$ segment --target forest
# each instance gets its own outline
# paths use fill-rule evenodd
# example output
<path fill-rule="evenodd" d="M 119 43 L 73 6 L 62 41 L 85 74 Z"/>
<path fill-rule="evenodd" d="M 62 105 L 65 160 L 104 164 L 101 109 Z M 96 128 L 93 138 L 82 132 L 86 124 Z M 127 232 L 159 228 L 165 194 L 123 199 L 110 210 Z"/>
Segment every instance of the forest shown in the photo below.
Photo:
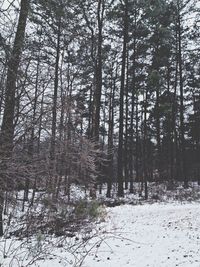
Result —
<path fill-rule="evenodd" d="M 119 200 L 127 194 L 137 194 L 142 199 L 148 201 L 152 183 L 156 188 L 164 184 L 167 190 L 173 190 L 181 185 L 186 191 L 194 181 L 200 185 L 200 4 L 198 0 L 23 0 L 0 0 L 0 184 L 0 236 L 4 235 L 4 224 L 12 222 L 13 210 L 17 209 L 19 203 L 21 211 L 26 213 L 42 202 L 48 210 L 56 209 L 65 203 L 71 203 L 73 198 L 73 187 L 80 187 L 87 191 L 91 199 L 95 200 L 100 193 L 105 199 L 112 199 L 114 190 Z"/>

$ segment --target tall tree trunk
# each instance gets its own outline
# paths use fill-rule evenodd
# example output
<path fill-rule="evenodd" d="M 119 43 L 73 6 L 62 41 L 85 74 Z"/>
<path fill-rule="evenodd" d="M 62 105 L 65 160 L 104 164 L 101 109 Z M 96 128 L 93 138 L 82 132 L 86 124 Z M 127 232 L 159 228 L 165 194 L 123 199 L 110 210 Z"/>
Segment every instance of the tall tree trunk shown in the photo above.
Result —
<path fill-rule="evenodd" d="M 42 126 L 44 111 L 44 102 L 45 92 L 45 88 L 43 88 L 41 101 L 40 106 L 40 114 L 39 118 L 38 133 L 37 148 L 37 154 L 41 153 L 40 152 L 40 146 L 41 138 Z"/>
<path fill-rule="evenodd" d="M 35 91 L 33 109 L 33 113 L 31 129 L 31 135 L 29 147 L 29 154 L 31 160 L 33 158 L 34 150 L 35 128 L 36 122 L 36 115 L 38 100 L 38 90 L 39 82 L 40 64 L 40 53 L 38 54 L 37 63 L 36 79 L 35 84 Z M 37 183 L 37 177 L 35 176 L 33 184 L 33 192 L 32 194 L 30 206 L 32 206 L 34 202 L 35 194 Z M 26 185 L 24 195 L 24 200 L 28 200 L 28 196 L 29 184 L 29 179 L 27 176 L 26 181 Z"/>
<path fill-rule="evenodd" d="M 91 84 L 89 92 L 89 111 L 88 126 L 88 136 L 89 140 L 92 136 L 91 135 L 92 131 L 91 127 L 92 129 L 92 123 L 91 123 L 93 116 L 92 100 L 93 96 L 93 88 L 92 84 Z"/>
<path fill-rule="evenodd" d="M 57 31 L 57 37 L 56 56 L 55 72 L 54 85 L 54 92 L 53 99 L 52 118 L 51 139 L 50 154 L 50 158 L 53 169 L 52 178 L 51 176 L 49 183 L 48 181 L 49 187 L 49 191 L 51 192 L 53 188 L 51 187 L 53 186 L 52 182 L 54 181 L 50 180 L 53 179 L 55 172 L 56 165 L 55 162 L 55 150 L 56 140 L 56 136 L 57 112 L 57 104 L 58 92 L 59 74 L 59 69 L 60 51 L 60 47 L 61 29 L 61 17 L 58 22 Z"/>
<path fill-rule="evenodd" d="M 139 104 L 138 101 L 138 97 L 136 94 L 136 105 L 135 103 L 136 107 L 136 146 L 135 161 L 135 165 L 136 177 L 136 181 L 140 180 L 139 179 L 139 113 L 138 108 Z"/>
<path fill-rule="evenodd" d="M 128 93 L 129 87 L 129 72 L 128 70 L 129 66 L 128 55 L 128 51 L 127 53 L 127 58 L 126 62 L 127 67 L 126 78 L 125 95 L 125 134 L 124 151 L 124 174 L 125 186 L 125 190 L 129 189 L 128 188 L 128 184 L 130 179 L 129 163 L 129 159 L 128 161 L 130 155 L 129 154 L 128 144 L 129 140 L 128 138 L 129 138 L 128 132 L 129 130 L 128 124 L 129 120 L 129 91 Z"/>
<path fill-rule="evenodd" d="M 143 158 L 144 156 L 143 161 L 144 159 L 143 166 L 143 173 L 144 179 L 143 177 L 145 188 L 145 200 L 149 199 L 148 198 L 148 183 L 147 185 L 148 181 L 147 176 L 148 175 L 147 172 L 147 158 L 148 160 L 147 153 L 148 152 L 147 145 L 147 111 L 148 95 L 146 91 L 144 105 L 145 105 L 144 108 L 144 129 L 143 146 Z"/>
<path fill-rule="evenodd" d="M 6 90 L 5 106 L 2 125 L 0 137 L 0 156 L 2 161 L 1 165 L 1 169 L 5 169 L 7 164 L 6 161 L 11 157 L 12 153 L 14 132 L 14 125 L 13 123 L 14 119 L 15 105 L 15 101 L 16 83 L 21 54 L 25 35 L 25 31 L 28 14 L 29 6 L 29 0 L 21 0 L 21 5 L 20 12 L 16 34 L 15 36 L 13 48 L 11 54 L 8 64 Z M 3 234 L 3 223 L 2 219 L 4 198 L 3 196 L 5 188 L 5 177 L 1 176 L 1 181 L 2 187 L 0 193 L 0 236 L 4 235 Z"/>
<path fill-rule="evenodd" d="M 102 34 L 103 25 L 104 9 L 104 0 L 98 0 L 97 16 L 98 26 L 98 38 L 97 53 L 97 57 L 95 65 L 95 86 L 93 100 L 93 108 L 92 135 L 93 139 L 97 142 L 99 141 L 99 135 L 100 115 L 101 100 L 102 82 L 102 39 L 103 41 Z"/>
<path fill-rule="evenodd" d="M 170 157 L 170 182 L 169 187 L 173 188 L 175 179 L 176 181 L 177 175 L 177 168 L 178 170 L 177 161 L 177 156 L 176 152 L 177 150 L 176 143 L 177 145 L 176 121 L 176 104 L 177 90 L 178 72 L 178 48 L 177 35 L 177 31 L 176 33 L 176 60 L 175 75 L 174 90 L 172 102 L 171 124 L 171 128 L 170 130 L 171 134 L 171 138 Z"/>
<path fill-rule="evenodd" d="M 58 91 L 59 73 L 59 68 L 60 50 L 60 46 L 61 28 L 61 19 L 58 24 L 57 37 L 56 57 L 55 73 L 54 86 L 53 104 L 52 115 L 52 132 L 51 141 L 50 156 L 51 160 L 54 160 L 55 156 L 55 149 L 56 131 L 57 112 L 57 105 Z"/>
<path fill-rule="evenodd" d="M 38 57 L 37 69 L 36 74 L 36 82 L 34 99 L 33 108 L 33 115 L 31 125 L 31 129 L 30 140 L 28 140 L 28 158 L 29 164 L 32 164 L 34 149 L 35 128 L 36 120 L 36 112 L 38 96 L 38 87 L 39 69 L 39 63 L 40 65 L 39 55 Z M 25 179 L 24 195 L 23 198 L 22 211 L 23 213 L 25 206 L 25 202 L 28 201 L 29 190 L 30 184 L 30 180 L 28 176 Z M 34 178 L 33 189 L 33 194 L 35 194 L 34 192 L 36 185 L 36 177 Z M 34 199 L 32 194 L 32 198 L 30 206 L 32 207 Z"/>
<path fill-rule="evenodd" d="M 61 70 L 60 79 L 60 83 L 61 93 L 60 98 L 61 104 L 60 111 L 60 115 L 59 132 L 59 138 L 60 144 L 63 140 L 64 134 L 64 121 L 66 101 L 66 90 L 64 90 L 63 79 L 62 71 L 63 67 L 64 56 L 65 56 L 64 52 L 63 50 L 62 57 Z M 69 66 L 67 71 L 68 73 L 69 71 Z M 69 76 L 69 74 L 66 75 Z"/>
<path fill-rule="evenodd" d="M 122 197 L 124 196 L 123 179 L 123 131 L 124 123 L 123 119 L 124 113 L 124 97 L 125 81 L 126 61 L 127 44 L 128 40 L 128 0 L 125 0 L 124 5 L 124 15 L 123 19 L 124 23 L 123 34 L 123 42 L 122 61 L 121 79 L 120 94 L 120 105 L 119 124 L 119 132 L 118 151 L 118 171 L 117 175 L 118 181 L 118 196 Z"/>
<path fill-rule="evenodd" d="M 21 6 L 19 19 L 13 47 L 11 55 L 8 64 L 7 78 L 6 87 L 6 91 L 5 106 L 2 125 L 1 132 L 0 141 L 1 147 L 4 146 L 4 151 L 6 155 L 10 156 L 11 154 L 13 142 L 14 128 L 13 122 L 14 116 L 15 104 L 15 100 L 16 84 L 17 76 L 23 44 L 25 34 L 25 30 L 28 13 L 29 5 L 29 0 L 21 0 Z"/>
<path fill-rule="evenodd" d="M 160 90 L 159 85 L 157 85 L 156 92 L 156 133 L 157 149 L 157 165 L 158 169 L 159 179 L 161 179 L 161 165 L 162 161 L 161 154 L 161 146 L 160 129 Z"/>
<path fill-rule="evenodd" d="M 133 193 L 133 189 L 134 163 L 134 129 L 133 131 L 134 123 L 134 112 L 136 93 L 136 75 L 135 71 L 136 67 L 136 38 L 135 31 L 137 26 L 136 17 L 137 15 L 136 8 L 134 14 L 135 14 L 134 19 L 134 34 L 133 39 L 134 37 L 133 44 L 133 64 L 132 81 L 132 85 L 131 108 L 131 121 L 130 130 L 131 134 L 130 139 L 130 193 Z M 136 137 L 136 156 L 135 154 L 136 160 L 136 169 L 138 173 L 138 154 L 137 147 L 138 149 L 137 141 L 138 141 Z M 136 135 L 138 134 L 138 120 L 136 116 L 136 132 L 137 130 Z"/>
<path fill-rule="evenodd" d="M 182 178 L 184 182 L 184 187 L 187 188 L 188 186 L 188 181 L 186 173 L 186 169 L 185 150 L 185 134 L 184 115 L 184 94 L 183 75 L 183 69 L 182 50 L 182 35 L 181 24 L 180 5 L 179 0 L 178 1 L 178 11 L 177 24 L 178 30 L 177 28 L 178 38 L 178 52 L 179 72 L 179 76 L 180 96 L 180 128 L 181 148 L 181 172 Z"/>
<path fill-rule="evenodd" d="M 97 57 L 95 63 L 95 85 L 93 97 L 93 106 L 92 110 L 93 114 L 92 125 L 92 137 L 98 148 L 99 138 L 100 114 L 101 103 L 102 85 L 102 43 L 103 41 L 102 34 L 104 15 L 105 4 L 104 0 L 98 0 L 97 15 L 98 38 L 97 49 Z M 93 198 L 97 197 L 96 196 L 96 181 L 94 181 L 90 190 L 90 196 Z M 96 170 L 97 174 L 100 170 L 100 166 L 96 159 Z"/>
<path fill-rule="evenodd" d="M 116 85 L 116 76 L 113 80 L 113 76 L 111 73 L 111 88 L 109 100 L 109 120 L 108 139 L 108 168 L 107 187 L 107 192 L 106 196 L 110 198 L 111 197 L 111 193 L 113 177 L 113 140 L 114 122 L 114 104 Z M 117 77 L 117 72 L 116 75 Z"/>

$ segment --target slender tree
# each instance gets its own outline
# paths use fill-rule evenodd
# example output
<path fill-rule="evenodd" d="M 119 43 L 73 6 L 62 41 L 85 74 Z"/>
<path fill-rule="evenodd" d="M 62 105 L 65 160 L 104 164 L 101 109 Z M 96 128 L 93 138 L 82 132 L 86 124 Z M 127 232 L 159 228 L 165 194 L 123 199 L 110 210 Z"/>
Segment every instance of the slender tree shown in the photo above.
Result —
<path fill-rule="evenodd" d="M 119 130 L 118 159 L 118 175 L 117 173 L 118 181 L 118 196 L 122 197 L 124 195 L 123 180 L 123 139 L 124 141 L 123 135 L 124 129 L 123 131 L 124 123 L 124 99 L 125 83 L 126 63 L 127 46 L 128 40 L 128 0 L 125 0 L 123 4 L 123 43 L 122 60 L 121 75 L 121 79 L 120 84 L 121 82 L 120 89 L 120 104 L 119 125 Z"/>

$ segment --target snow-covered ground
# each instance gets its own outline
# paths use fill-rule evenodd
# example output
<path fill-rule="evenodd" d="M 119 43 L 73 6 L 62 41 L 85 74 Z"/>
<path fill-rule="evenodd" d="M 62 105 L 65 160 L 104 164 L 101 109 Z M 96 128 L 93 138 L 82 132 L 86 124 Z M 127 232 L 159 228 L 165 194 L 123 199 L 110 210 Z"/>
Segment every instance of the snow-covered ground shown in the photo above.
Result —
<path fill-rule="evenodd" d="M 96 254 L 92 254 L 86 258 L 84 267 L 123 267 L 127 266 L 134 267 L 167 267 L 171 266 L 200 267 L 200 204 L 195 204 L 158 204 L 138 206 L 133 206 L 129 205 L 121 206 L 110 209 L 110 217 L 107 223 L 112 231 L 117 235 L 113 238 L 109 238 L 109 234 L 98 250 Z"/>
<path fill-rule="evenodd" d="M 22 212 L 22 204 L 23 192 L 19 192 L 14 199 L 13 205 L 8 206 L 8 214 L 5 218 L 4 225 L 5 234 L 4 238 L 0 238 L 0 267 L 26 267 L 30 266 L 45 267 L 81 266 L 86 267 L 163 267 L 179 266 L 186 267 L 200 267 L 200 194 L 199 187 L 195 182 L 186 190 L 179 184 L 174 190 L 168 191 L 165 184 L 157 185 L 152 182 L 149 186 L 149 200 L 145 201 L 143 197 L 139 197 L 140 186 L 135 187 L 135 193 L 131 194 L 127 191 L 123 199 L 117 197 L 116 190 L 113 190 L 111 199 L 105 198 L 106 186 L 103 195 L 97 194 L 98 200 L 93 202 L 89 197 L 89 192 L 75 185 L 71 187 L 71 204 L 63 197 L 57 202 L 57 206 L 52 208 L 43 200 L 49 200 L 43 192 L 38 192 L 33 208 L 26 203 L 24 212 Z M 52 232 L 50 221 L 60 223 L 61 229 Z M 89 218 L 88 214 L 95 215 L 97 210 L 99 217 Z M 110 206 L 102 208 L 99 203 Z M 26 230 L 23 235 L 20 229 Z M 9 214 L 13 214 L 10 222 Z M 53 223 L 52 227 L 57 227 Z M 42 225 L 46 225 L 43 230 Z"/>
<path fill-rule="evenodd" d="M 40 260 L 33 264 L 33 266 L 46 267 L 51 267 L 74 266 L 74 258 L 77 252 L 77 267 L 80 262 L 78 258 L 82 260 L 80 254 L 86 258 L 81 266 L 88 267 L 161 267 L 172 267 L 176 266 L 187 267 L 200 267 L 200 203 L 178 203 L 171 203 L 159 204 L 161 203 L 138 205 L 123 205 L 112 208 L 107 208 L 107 215 L 105 215 L 105 221 L 97 224 L 93 232 L 88 233 L 88 236 L 95 235 L 92 239 L 87 239 L 87 233 L 85 233 L 85 244 L 78 245 L 79 240 L 83 237 L 83 234 L 75 238 L 77 243 L 75 250 L 71 250 L 74 254 L 72 258 L 63 245 L 58 244 L 51 250 L 52 254 L 51 257 L 43 255 Z M 12 262 L 11 267 L 23 266 L 27 266 L 24 261 L 24 265 L 18 265 L 16 260 Z M 6 266 L 7 259 L 0 261 L 2 267 Z M 56 260 L 52 255 L 60 255 Z M 69 239 L 66 244 L 70 244 Z"/>

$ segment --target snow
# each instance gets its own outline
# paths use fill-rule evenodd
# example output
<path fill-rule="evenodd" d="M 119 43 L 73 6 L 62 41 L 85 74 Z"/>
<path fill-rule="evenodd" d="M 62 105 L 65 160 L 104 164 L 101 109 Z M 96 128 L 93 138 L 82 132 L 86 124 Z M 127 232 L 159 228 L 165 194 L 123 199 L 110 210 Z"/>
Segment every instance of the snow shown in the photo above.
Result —
<path fill-rule="evenodd" d="M 163 266 L 161 267 L 178 266 L 187 267 L 191 266 L 200 267 L 200 206 L 197 202 L 193 204 L 158 204 L 138 206 L 134 206 L 128 205 L 112 208 L 110 218 L 108 224 L 112 224 L 111 228 L 115 233 L 116 237 L 112 238 L 107 238 L 100 248 L 94 260 L 94 255 L 87 256 L 84 266 L 87 267 L 112 267 L 116 266 L 120 267 L 129 266 L 145 267 L 147 266 L 154 267 Z"/>
<path fill-rule="evenodd" d="M 45 241 L 51 251 L 51 257 L 43 255 L 33 266 L 46 267 L 79 266 L 80 262 L 79 259 L 82 260 L 81 255 L 85 257 L 83 267 L 141 267 L 167 267 L 171 266 L 192 267 L 200 267 L 200 204 L 196 202 L 192 203 L 177 203 L 159 203 L 139 205 L 123 205 L 112 208 L 106 208 L 107 212 L 103 221 L 97 224 L 93 231 L 88 233 L 88 236 L 93 235 L 93 238 L 87 240 L 87 233 L 80 233 L 78 240 L 85 236 L 86 243 L 79 246 L 80 242 L 73 239 L 65 239 L 64 247 L 58 244 L 53 248 L 49 243 L 54 239 Z M 73 255 L 70 255 L 70 250 L 64 248 L 71 243 L 73 250 Z M 6 267 L 9 259 L 0 260 L 1 265 Z M 13 262 L 10 267 L 18 267 L 17 263 Z"/>
<path fill-rule="evenodd" d="M 9 211 L 12 215 L 11 223 L 8 224 L 8 217 L 5 221 L 5 238 L 0 239 L 0 266 L 7 267 L 26 267 L 30 266 L 45 267 L 59 267 L 68 266 L 77 267 L 79 266 L 88 267 L 158 267 L 162 266 L 200 267 L 200 197 L 199 186 L 193 183 L 189 189 L 184 189 L 181 185 L 172 191 L 168 190 L 165 185 L 157 185 L 153 183 L 149 185 L 149 200 L 145 201 L 143 197 L 139 196 L 140 188 L 135 186 L 135 193 L 131 194 L 125 191 L 125 197 L 121 199 L 117 197 L 115 190 L 112 193 L 112 199 L 105 198 L 106 188 L 103 187 L 103 195 L 97 194 L 99 203 L 115 204 L 120 206 L 109 205 L 100 209 L 101 211 L 101 216 L 88 224 L 83 224 L 82 229 L 75 232 L 66 231 L 67 236 L 59 236 L 47 234 L 48 231 L 43 232 L 35 231 L 28 237 L 23 239 L 19 236 L 13 236 L 11 233 L 21 228 L 22 224 L 30 223 L 34 226 L 34 217 L 41 213 L 47 216 L 42 219 L 43 224 L 49 218 L 62 214 L 62 210 L 67 212 L 66 222 L 73 214 L 69 211 L 74 209 L 63 196 L 58 203 L 57 212 L 53 210 L 48 214 L 43 201 L 44 196 L 42 191 L 37 193 L 35 203 L 31 210 L 27 202 L 24 213 L 21 211 L 23 192 L 19 192 L 17 197 L 14 197 L 15 202 L 14 208 L 9 206 Z M 78 187 L 74 184 L 71 188 L 71 200 L 73 204 L 80 201 L 92 201 L 89 197 L 89 192 L 83 187 Z M 26 219 L 29 214 L 33 215 L 26 223 Z M 154 196 L 160 196 L 156 199 Z"/>

